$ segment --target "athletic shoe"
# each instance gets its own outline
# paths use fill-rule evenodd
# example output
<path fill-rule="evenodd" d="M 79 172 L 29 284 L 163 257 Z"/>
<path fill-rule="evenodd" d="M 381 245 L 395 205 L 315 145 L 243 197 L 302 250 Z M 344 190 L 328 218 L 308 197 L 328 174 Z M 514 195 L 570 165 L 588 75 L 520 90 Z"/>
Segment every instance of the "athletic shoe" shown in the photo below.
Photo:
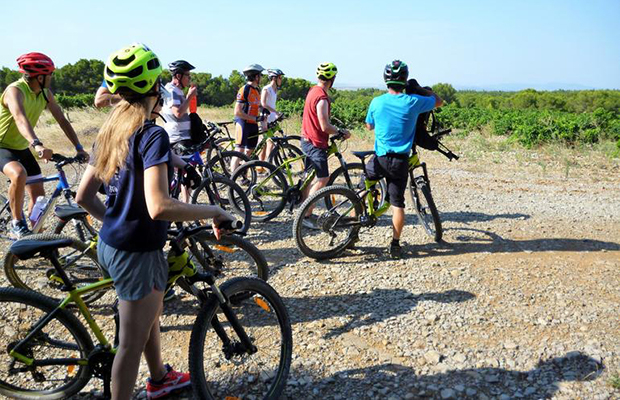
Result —
<path fill-rule="evenodd" d="M 392 243 L 390 246 L 390 254 L 391 258 L 396 259 L 400 259 L 402 256 L 402 246 L 401 248 L 400 244 Z"/>
<path fill-rule="evenodd" d="M 10 230 L 12 235 L 17 239 L 24 238 L 22 237 L 26 236 L 33 233 L 32 232 L 28 227 L 27 223 L 23 220 L 18 220 L 20 221 L 12 221 Z"/>
<path fill-rule="evenodd" d="M 317 217 L 313 214 L 309 215 L 311 216 L 305 216 L 302 222 L 302 225 L 307 228 L 312 229 L 318 229 L 316 224 L 317 222 Z"/>
<path fill-rule="evenodd" d="M 147 385 L 146 390 L 148 399 L 156 399 L 161 398 L 186 387 L 190 386 L 191 382 L 189 373 L 182 373 L 174 371 L 170 365 L 166 364 L 165 366 L 167 373 L 161 381 L 155 382 L 151 379 L 147 379 Z"/>

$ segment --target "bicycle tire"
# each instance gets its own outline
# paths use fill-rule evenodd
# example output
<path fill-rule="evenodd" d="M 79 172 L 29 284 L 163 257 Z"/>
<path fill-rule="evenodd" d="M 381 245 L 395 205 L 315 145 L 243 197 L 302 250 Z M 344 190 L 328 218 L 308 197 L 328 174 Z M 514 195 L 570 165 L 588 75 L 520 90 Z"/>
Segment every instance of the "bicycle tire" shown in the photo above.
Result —
<path fill-rule="evenodd" d="M 267 281 L 269 274 L 269 269 L 267 261 L 262 253 L 255 245 L 241 237 L 236 235 L 226 235 L 217 240 L 211 232 L 201 232 L 188 239 L 190 243 L 188 250 L 205 272 L 211 272 L 217 279 L 241 276 L 251 276 Z"/>
<path fill-rule="evenodd" d="M 57 218 L 58 221 L 55 226 L 53 232 L 55 234 L 62 234 L 62 232 L 68 223 L 72 221 L 79 221 L 73 225 L 76 235 L 79 240 L 83 242 L 88 242 L 93 238 L 98 235 L 98 231 L 93 227 L 89 221 L 89 216 L 79 216 L 71 219 L 65 220 Z"/>
<path fill-rule="evenodd" d="M 409 184 L 409 188 L 413 203 L 414 208 L 419 221 L 427 234 L 437 242 L 440 242 L 442 238 L 442 226 L 438 211 L 435 204 L 430 190 L 424 179 L 418 177 L 416 182 L 411 175 Z M 417 193 L 418 189 L 422 196 Z"/>
<path fill-rule="evenodd" d="M 277 150 L 274 149 L 269 156 L 268 162 L 276 166 L 283 165 L 285 160 L 289 160 L 296 157 L 305 155 L 304 154 L 301 149 L 287 141 L 278 145 Z M 304 158 L 301 158 L 290 164 L 292 175 L 293 177 L 297 177 L 304 173 L 305 169 L 305 162 Z"/>
<path fill-rule="evenodd" d="M 13 398 L 24 399 L 64 399 L 76 394 L 87 384 L 91 377 L 91 371 L 88 364 L 80 365 L 76 363 L 72 368 L 67 365 L 52 365 L 35 367 L 35 372 L 23 371 L 23 376 L 12 379 L 15 375 L 7 375 L 8 371 L 3 368 L 0 369 L 0 394 Z M 11 288 L 0 288 L 0 321 L 3 328 L 0 332 L 0 347 L 7 349 L 13 344 L 25 338 L 34 323 L 57 308 L 58 302 L 41 294 L 21 289 Z M 36 360 L 39 354 L 50 353 L 49 357 L 75 358 L 81 360 L 86 360 L 94 347 L 91 337 L 77 317 L 65 310 L 59 310 L 43 329 L 42 334 L 32 339 L 32 345 L 21 351 Z M 0 365 L 4 367 L 14 360 L 6 349 L 0 352 Z M 34 373 L 39 378 L 50 378 L 50 373 L 54 374 L 51 384 L 59 384 L 59 387 L 50 387 L 50 381 L 40 382 L 33 378 Z M 27 321 L 21 320 L 29 306 L 32 311 L 40 311 L 34 318 L 30 316 Z M 26 365 L 16 360 L 15 367 L 26 369 Z M 48 383 L 46 387 L 36 390 L 31 387 Z M 65 375 L 63 379 L 59 379 L 58 375 Z M 59 355 L 61 351 L 66 353 Z"/>
<path fill-rule="evenodd" d="M 9 237 L 8 235 L 10 231 L 10 225 L 12 218 L 10 206 L 6 197 L 0 194 L 0 205 L 1 209 L 0 218 L 0 238 L 4 239 L 8 239 Z"/>
<path fill-rule="evenodd" d="M 346 163 L 346 169 L 349 173 L 353 185 L 352 189 L 356 192 L 358 192 L 365 189 L 365 178 L 363 163 Z M 347 186 L 347 183 L 344 174 L 345 167 L 341 166 L 332 172 L 328 181 L 327 186 L 335 186 L 333 185 Z M 381 178 L 375 187 L 378 188 L 379 197 L 378 201 L 373 208 L 377 209 L 385 203 L 387 196 L 387 184 L 385 178 Z M 327 199 L 327 207 L 331 207 L 331 201 Z M 353 174 L 352 171 L 356 171 Z"/>
<path fill-rule="evenodd" d="M 333 258 L 339 255 L 347 249 L 357 237 L 361 225 L 350 225 L 358 221 L 363 212 L 363 200 L 359 198 L 355 192 L 345 186 L 329 186 L 321 189 L 304 201 L 294 219 L 293 232 L 298 249 L 305 255 L 311 258 L 319 260 Z M 306 228 L 303 220 L 310 207 L 314 207 L 313 213 L 317 218 L 317 225 L 313 228 Z M 340 212 L 349 212 L 354 210 L 355 214 L 347 218 L 346 224 L 340 226 L 340 235 L 336 234 L 338 225 L 333 226 L 340 216 Z M 326 197 L 333 199 L 340 195 L 343 199 L 336 200 L 337 206 L 325 207 L 321 213 L 315 210 L 327 202 Z M 317 250 L 312 247 L 326 244 L 330 247 L 326 250 Z M 335 236 L 341 237 L 338 243 L 332 244 Z"/>
<path fill-rule="evenodd" d="M 245 191 L 230 179 L 223 176 L 214 175 L 212 179 L 208 178 L 204 178 L 198 187 L 192 192 L 191 199 L 191 204 L 206 204 L 204 200 L 208 199 L 208 204 L 216 205 L 241 217 L 243 224 L 239 231 L 244 234 L 249 230 L 252 219 L 251 206 Z M 205 225 L 205 221 L 195 221 L 199 224 Z M 206 199 L 200 195 L 201 194 L 206 194 Z"/>
<path fill-rule="evenodd" d="M 266 222 L 278 216 L 284 208 L 287 200 L 286 195 L 288 188 L 288 184 L 282 172 L 269 162 L 254 160 L 239 167 L 233 174 L 231 178 L 235 183 L 239 185 L 246 194 L 250 205 L 252 219 L 261 222 Z M 265 171 L 267 176 L 263 178 L 259 175 L 261 167 Z"/>
<path fill-rule="evenodd" d="M 189 365 L 193 389 L 198 398 L 205 399 L 225 398 L 226 396 L 271 399 L 277 399 L 285 388 L 291 365 L 293 340 L 290 320 L 282 299 L 272 287 L 262 280 L 251 278 L 235 278 L 224 283 L 220 288 L 227 299 L 241 294 L 251 294 L 243 301 L 239 302 L 232 308 L 241 326 L 251 339 L 257 350 L 253 355 L 235 354 L 229 360 L 225 355 L 221 340 L 211 327 L 215 321 L 225 318 L 220 312 L 220 304 L 215 296 L 211 296 L 198 315 L 191 333 L 189 352 Z M 233 339 L 233 344 L 240 344 L 235 333 L 229 323 L 220 324 L 229 338 Z M 262 357 L 264 352 L 271 350 L 268 362 Z M 251 369 L 245 374 L 236 372 L 244 367 Z M 236 376 L 243 376 L 243 379 L 231 380 Z M 267 366 L 266 370 L 256 371 L 263 366 Z M 204 372 L 208 372 L 208 382 Z M 223 384 L 218 384 L 221 377 Z M 267 321 L 261 319 L 269 317 Z"/>
<path fill-rule="evenodd" d="M 233 171 L 230 170 L 230 167 L 232 158 L 236 157 L 241 159 L 242 164 L 251 160 L 246 154 L 236 151 L 224 151 L 220 154 L 216 154 L 206 162 L 206 168 L 211 170 L 213 173 L 221 175 L 230 178 Z M 206 176 L 205 174 L 202 175 Z"/>
<path fill-rule="evenodd" d="M 20 260 L 7 249 L 3 264 L 5 275 L 13 287 L 40 293 L 49 297 L 57 299 L 64 295 L 60 290 L 62 283 L 50 279 L 49 273 L 56 273 L 49 260 L 39 256 L 28 260 Z M 71 259 L 85 252 L 78 262 L 70 267 L 64 269 L 67 274 L 77 286 L 95 283 L 104 277 L 104 272 L 98 261 L 96 250 L 89 248 L 89 244 L 80 241 L 70 236 L 61 234 L 43 233 L 28 236 L 27 240 L 34 240 L 47 241 L 65 239 L 70 239 L 73 243 L 65 248 L 58 249 L 58 254 L 61 265 L 67 264 Z M 106 290 L 99 290 L 83 296 L 83 301 L 89 304 L 105 296 Z"/>

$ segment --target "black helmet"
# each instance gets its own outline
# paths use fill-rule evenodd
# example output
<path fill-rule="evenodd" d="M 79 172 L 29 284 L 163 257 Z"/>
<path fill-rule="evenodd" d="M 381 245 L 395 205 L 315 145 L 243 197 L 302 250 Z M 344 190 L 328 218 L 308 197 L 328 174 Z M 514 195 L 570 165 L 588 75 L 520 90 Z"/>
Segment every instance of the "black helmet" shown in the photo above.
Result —
<path fill-rule="evenodd" d="M 386 84 L 396 84 L 405 86 L 407 84 L 408 72 L 408 68 L 407 64 L 399 60 L 395 60 L 386 65 L 383 76 Z"/>
<path fill-rule="evenodd" d="M 168 68 L 169 68 L 171 74 L 174 75 L 178 73 L 182 73 L 190 71 L 196 68 L 185 60 L 178 60 L 168 64 Z"/>

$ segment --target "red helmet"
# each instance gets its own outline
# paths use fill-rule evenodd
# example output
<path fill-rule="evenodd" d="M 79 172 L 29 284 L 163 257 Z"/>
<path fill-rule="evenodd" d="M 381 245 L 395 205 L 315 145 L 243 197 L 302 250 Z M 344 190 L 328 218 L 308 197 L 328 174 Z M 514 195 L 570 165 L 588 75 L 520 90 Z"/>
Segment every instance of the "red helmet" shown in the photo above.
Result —
<path fill-rule="evenodd" d="M 50 74 L 55 70 L 55 66 L 52 60 L 47 56 L 41 53 L 36 52 L 32 52 L 23 55 L 18 58 L 17 61 L 18 66 L 21 73 L 28 74 L 32 77 L 35 77 L 39 75 L 46 75 Z"/>

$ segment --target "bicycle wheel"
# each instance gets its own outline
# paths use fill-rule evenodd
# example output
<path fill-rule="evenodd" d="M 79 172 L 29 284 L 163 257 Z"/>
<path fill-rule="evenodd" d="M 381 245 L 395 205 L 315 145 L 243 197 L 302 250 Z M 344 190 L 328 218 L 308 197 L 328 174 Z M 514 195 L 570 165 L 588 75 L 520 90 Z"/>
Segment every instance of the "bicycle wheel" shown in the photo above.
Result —
<path fill-rule="evenodd" d="M 250 339 L 254 348 L 254 352 L 244 351 L 244 347 L 230 321 L 220 311 L 220 304 L 213 295 L 198 315 L 193 328 L 190 341 L 189 362 L 192 386 L 198 398 L 205 399 L 242 398 L 269 399 L 277 399 L 284 389 L 290 369 L 292 354 L 292 335 L 290 321 L 285 306 L 277 292 L 264 281 L 250 278 L 238 278 L 226 282 L 220 288 L 227 298 L 242 294 L 250 294 L 242 302 L 236 302 L 232 310 L 238 321 L 240 327 Z M 224 341 L 223 337 L 230 340 Z"/>
<path fill-rule="evenodd" d="M 215 154 L 206 164 L 206 168 L 211 169 L 212 172 L 226 177 L 230 177 L 233 171 L 232 172 L 230 168 L 232 159 L 236 157 L 240 159 L 242 164 L 251 160 L 249 157 L 243 153 L 236 151 L 225 151 L 220 154 Z"/>
<path fill-rule="evenodd" d="M 255 160 L 247 163 L 238 168 L 233 174 L 232 180 L 239 185 L 246 194 L 249 201 L 251 211 L 252 219 L 263 222 L 274 218 L 281 213 L 285 206 L 286 202 L 286 194 L 288 189 L 288 185 L 284 176 L 280 170 L 270 163 L 262 161 Z"/>
<path fill-rule="evenodd" d="M 424 228 L 427 234 L 437 242 L 440 242 L 442 238 L 442 227 L 439 215 L 429 188 L 423 178 L 419 178 L 415 181 L 413 176 L 410 176 L 409 188 L 415 211 L 419 221 Z"/>
<path fill-rule="evenodd" d="M 362 163 L 346 163 L 346 169 L 350 177 L 352 185 L 352 189 L 356 192 L 358 192 L 365 189 L 365 178 L 364 169 Z M 376 190 L 376 203 L 374 208 L 376 209 L 380 207 L 385 203 L 387 194 L 387 185 L 385 179 L 381 179 L 375 186 Z M 333 185 L 347 186 L 346 178 L 344 173 L 345 169 L 341 166 L 330 175 L 327 186 L 335 186 Z M 332 205 L 331 199 L 327 198 L 327 207 L 331 207 Z"/>
<path fill-rule="evenodd" d="M 37 293 L 13 288 L 0 288 L 0 349 L 0 394 L 11 398 L 28 399 L 66 399 L 79 392 L 87 383 L 92 375 L 87 362 L 87 357 L 93 349 L 93 343 L 88 333 L 76 317 L 66 310 L 59 310 L 45 326 L 20 349 L 19 353 L 33 360 L 35 365 L 29 366 L 17 359 L 10 356 L 9 351 L 29 334 L 35 323 L 56 309 L 58 303 L 52 299 Z M 49 365 L 39 365 L 44 363 Z"/>
<path fill-rule="evenodd" d="M 357 237 L 360 227 L 359 221 L 363 211 L 363 202 L 353 191 L 344 186 L 332 186 L 321 189 L 306 200 L 301 206 L 295 218 L 293 226 L 293 233 L 298 249 L 307 256 L 316 259 L 327 259 L 335 257 L 342 253 Z M 303 217 L 312 209 L 313 220 L 308 220 Z M 331 201 L 332 206 L 326 207 L 328 197 Z"/>
<path fill-rule="evenodd" d="M 89 215 L 83 216 L 75 217 L 69 220 L 65 220 L 57 218 L 58 221 L 54 229 L 54 234 L 61 234 L 63 230 L 69 222 L 73 227 L 76 235 L 79 240 L 83 242 L 88 242 L 98 235 L 98 231 L 91 223 L 92 219 Z"/>
<path fill-rule="evenodd" d="M 216 240 L 214 235 L 209 232 L 202 232 L 189 238 L 189 251 L 197 265 L 200 265 L 204 271 L 210 272 L 218 279 L 245 276 L 256 277 L 266 281 L 268 278 L 269 271 L 268 264 L 264 256 L 257 247 L 248 241 L 237 235 L 229 235 L 223 236 L 220 240 Z"/>
<path fill-rule="evenodd" d="M 4 259 L 4 269 L 6 277 L 14 287 L 37 292 L 52 298 L 65 297 L 60 290 L 63 284 L 49 260 L 40 256 L 27 260 L 20 260 L 7 249 Z M 84 286 L 98 281 L 104 277 L 103 271 L 98 261 L 96 250 L 89 248 L 89 244 L 87 244 L 67 235 L 47 233 L 28 235 L 27 240 L 34 240 L 47 241 L 63 239 L 73 240 L 71 246 L 57 249 L 57 256 L 62 267 L 71 264 L 63 270 L 77 287 Z M 84 303 L 91 303 L 102 297 L 108 291 L 100 290 L 83 296 Z"/>
<path fill-rule="evenodd" d="M 9 239 L 10 225 L 12 218 L 10 206 L 6 197 L 0 194 L 0 239 Z"/>
<path fill-rule="evenodd" d="M 248 231 L 252 219 L 251 206 L 245 191 L 231 180 L 223 176 L 213 176 L 213 180 L 205 177 L 197 189 L 192 192 L 191 201 L 192 204 L 205 204 L 216 205 L 241 217 L 243 224 L 240 232 L 245 233 Z M 195 221 L 202 225 L 208 222 L 204 221 Z"/>
<path fill-rule="evenodd" d="M 304 154 L 299 148 L 287 142 L 281 142 L 276 149 L 274 149 L 269 156 L 268 162 L 276 166 L 283 165 L 285 160 L 289 160 L 296 157 L 303 156 Z M 289 163 L 292 177 L 297 177 L 304 173 L 305 169 L 305 163 L 304 158 L 299 158 L 299 159 Z"/>

